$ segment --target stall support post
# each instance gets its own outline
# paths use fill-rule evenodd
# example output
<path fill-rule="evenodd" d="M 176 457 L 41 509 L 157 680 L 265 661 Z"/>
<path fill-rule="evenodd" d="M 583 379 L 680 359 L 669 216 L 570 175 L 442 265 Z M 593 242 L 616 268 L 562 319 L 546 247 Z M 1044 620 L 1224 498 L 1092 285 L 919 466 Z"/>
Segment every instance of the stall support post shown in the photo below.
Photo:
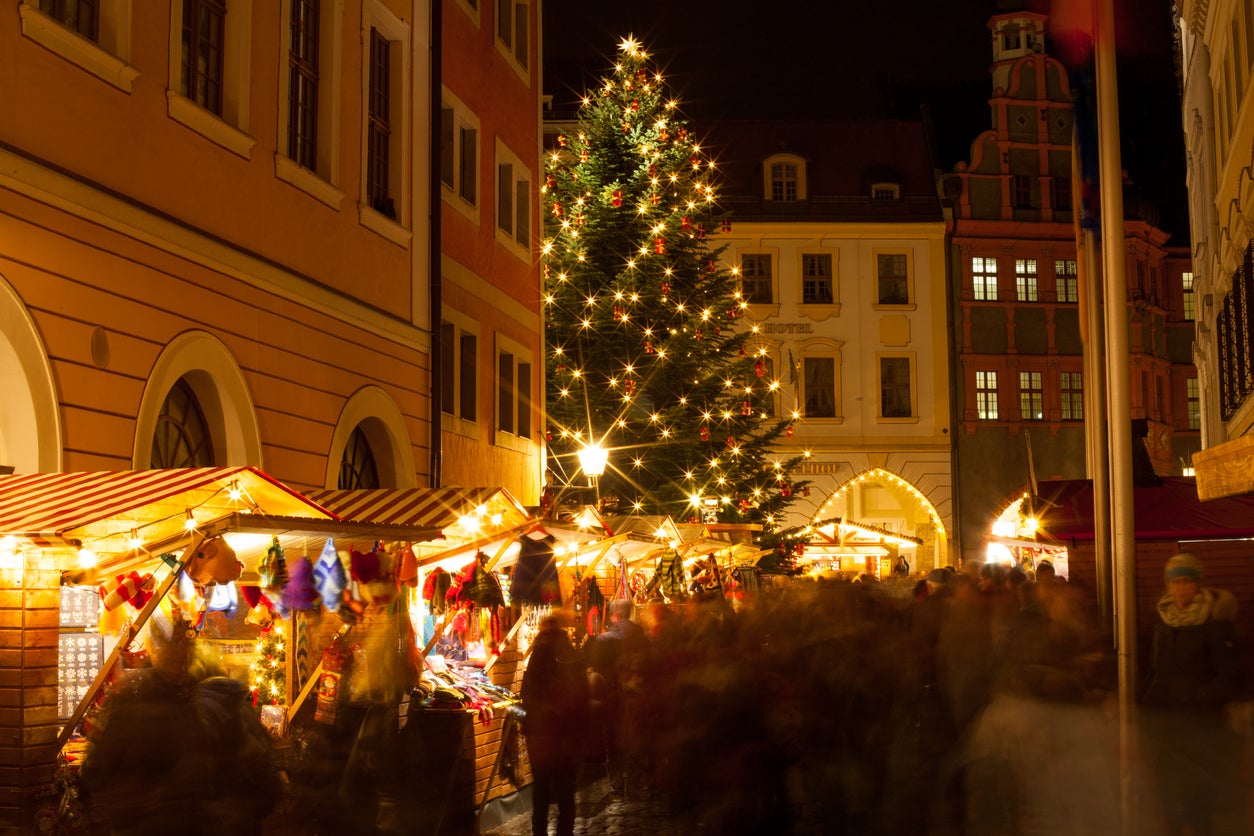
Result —
<path fill-rule="evenodd" d="M 35 560 L 27 556 L 25 569 L 16 577 L 0 581 L 0 830 L 23 832 L 33 824 L 36 809 L 48 802 L 36 796 L 51 785 L 57 751 L 59 601 L 60 571 L 30 566 Z"/>

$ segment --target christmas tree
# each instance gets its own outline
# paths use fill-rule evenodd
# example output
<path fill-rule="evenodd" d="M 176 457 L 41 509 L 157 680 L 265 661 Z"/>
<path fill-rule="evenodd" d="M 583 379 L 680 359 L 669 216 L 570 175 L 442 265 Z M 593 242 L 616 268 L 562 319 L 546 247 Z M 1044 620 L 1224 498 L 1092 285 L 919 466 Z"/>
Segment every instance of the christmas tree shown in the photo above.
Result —
<path fill-rule="evenodd" d="M 254 704 L 259 706 L 269 704 L 282 705 L 286 704 L 286 657 L 285 636 L 282 625 L 277 621 L 263 631 L 255 646 L 256 657 L 250 668 L 250 687 Z"/>
<path fill-rule="evenodd" d="M 630 36 L 620 44 L 617 63 L 598 89 L 583 98 L 575 129 L 557 137 L 557 147 L 547 156 L 544 188 L 545 232 L 541 255 L 546 323 L 548 438 L 553 469 L 575 482 L 579 450 L 593 444 L 610 452 L 600 495 L 619 501 L 619 510 L 762 524 L 769 534 L 798 487 L 789 476 L 797 461 L 772 454 L 773 441 L 791 430 L 791 419 L 774 417 L 773 403 L 779 384 L 741 291 L 740 277 L 722 264 L 712 238 L 731 224 L 718 207 L 716 164 L 687 125 L 645 50 Z"/>

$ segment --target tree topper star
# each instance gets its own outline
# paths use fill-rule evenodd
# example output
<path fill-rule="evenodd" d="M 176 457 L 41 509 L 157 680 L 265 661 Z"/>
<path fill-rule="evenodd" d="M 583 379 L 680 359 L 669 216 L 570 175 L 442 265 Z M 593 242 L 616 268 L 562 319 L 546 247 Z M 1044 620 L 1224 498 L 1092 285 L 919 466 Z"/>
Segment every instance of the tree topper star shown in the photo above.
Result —
<path fill-rule="evenodd" d="M 645 57 L 640 44 L 630 33 L 619 45 L 619 50 L 630 56 L 636 56 Z"/>

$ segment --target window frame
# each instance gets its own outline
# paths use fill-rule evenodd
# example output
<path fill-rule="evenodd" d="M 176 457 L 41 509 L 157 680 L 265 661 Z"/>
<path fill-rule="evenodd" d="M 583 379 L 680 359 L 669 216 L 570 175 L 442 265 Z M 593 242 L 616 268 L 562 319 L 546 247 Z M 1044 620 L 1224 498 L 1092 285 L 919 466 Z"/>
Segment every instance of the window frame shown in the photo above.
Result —
<path fill-rule="evenodd" d="M 794 203 L 808 200 L 807 165 L 805 158 L 795 154 L 775 154 L 763 160 L 761 175 L 762 199 L 767 202 L 778 203 Z M 774 198 L 774 173 L 776 165 L 790 165 L 795 166 L 796 178 L 795 182 L 796 192 L 795 198 L 788 200 L 778 200 Z"/>
<path fill-rule="evenodd" d="M 800 419 L 806 422 L 840 423 L 844 422 L 842 390 L 842 380 L 843 342 L 826 339 L 804 341 L 799 345 L 798 372 L 794 385 L 797 407 L 794 411 Z M 832 365 L 832 383 L 833 415 L 828 416 L 807 415 L 807 360 L 830 360 Z"/>
<path fill-rule="evenodd" d="M 182 66 L 183 2 L 170 3 L 170 26 L 167 110 L 170 117 L 213 142 L 248 160 L 257 140 L 249 134 L 251 51 L 251 28 L 253 0 L 232 0 L 229 14 L 224 17 L 221 113 L 216 113 L 203 107 L 182 91 Z"/>
<path fill-rule="evenodd" d="M 1054 264 L 1055 286 L 1055 298 L 1058 303 L 1075 304 L 1079 302 L 1078 291 L 1078 260 L 1074 259 L 1055 259 Z"/>
<path fill-rule="evenodd" d="M 1035 208 L 1032 201 L 1032 176 L 1023 174 L 1011 174 L 1011 205 L 1013 209 L 1031 209 Z"/>
<path fill-rule="evenodd" d="M 915 298 L 914 271 L 914 253 L 912 249 L 888 248 L 873 248 L 871 255 L 874 279 L 874 301 L 872 305 L 872 309 L 913 309 L 916 304 Z M 905 258 L 905 278 L 906 302 L 883 302 L 882 285 L 882 277 L 880 271 L 880 258 L 894 258 L 900 256 Z"/>
<path fill-rule="evenodd" d="M 986 301 L 993 302 L 998 301 L 998 256 L 972 256 L 970 260 L 971 276 L 971 292 L 973 301 Z M 983 281 L 977 281 L 982 277 Z M 987 269 L 991 266 L 992 270 Z"/>
<path fill-rule="evenodd" d="M 481 190 L 482 132 L 479 117 L 446 88 L 442 96 L 442 114 L 448 114 L 452 133 L 449 147 L 452 183 L 445 180 L 442 147 L 441 191 L 444 201 L 478 225 Z M 467 160 L 465 141 L 467 133 L 473 136 L 475 145 L 473 159 Z M 442 146 L 446 139 L 442 121 L 440 139 Z"/>
<path fill-rule="evenodd" d="M 740 283 L 741 298 L 750 305 L 764 308 L 778 305 L 778 293 L 775 280 L 777 253 L 772 250 L 757 248 L 736 251 L 736 263 L 732 269 L 732 273 Z M 765 300 L 754 300 L 744 289 L 744 269 L 746 256 L 752 256 L 757 263 L 765 263 L 767 270 L 765 280 L 769 298 Z M 754 276 L 755 291 L 762 285 L 762 277 Z"/>
<path fill-rule="evenodd" d="M 496 334 L 493 356 L 493 381 L 494 387 L 492 422 L 495 445 L 526 453 L 537 442 L 539 418 L 536 408 L 537 402 L 537 387 L 540 377 L 536 366 L 534 353 L 508 337 Z M 519 382 L 521 374 L 525 370 L 527 375 L 528 391 L 520 395 Z M 511 379 L 507 388 L 501 371 L 508 366 L 511 372 Z M 510 427 L 502 427 L 502 414 L 507 414 L 511 419 Z M 521 426 L 524 415 L 527 423 L 526 427 Z"/>
<path fill-rule="evenodd" d="M 1050 196 L 1051 206 L 1054 211 L 1072 212 L 1072 199 L 1071 180 L 1069 176 L 1056 175 L 1051 178 L 1050 185 Z"/>
<path fill-rule="evenodd" d="M 478 321 L 446 306 L 442 312 L 439 337 L 442 341 L 442 381 L 441 411 L 447 420 L 442 427 L 476 438 L 482 410 L 481 385 L 483 364 L 481 331 Z M 446 328 L 451 329 L 452 339 L 451 346 L 443 342 Z M 467 341 L 473 342 L 474 354 L 468 359 L 466 355 Z M 451 390 L 452 398 L 447 396 Z"/>
<path fill-rule="evenodd" d="M 96 39 L 89 39 L 68 28 L 56 19 L 40 10 L 38 0 L 21 0 L 18 6 L 22 35 L 125 93 L 131 93 L 134 81 L 140 74 L 140 70 L 130 64 L 132 48 L 132 0 L 100 0 L 97 12 Z"/>
<path fill-rule="evenodd" d="M 407 246 L 412 237 L 410 229 L 411 204 L 406 197 L 410 174 L 410 93 L 411 29 L 409 23 L 399 18 L 380 0 L 364 0 L 362 7 L 362 22 L 358 44 L 360 49 L 360 143 L 358 211 L 360 223 L 398 246 Z M 367 189 L 369 180 L 369 115 L 371 62 L 369 57 L 372 30 L 389 44 L 389 99 L 388 196 L 392 201 L 395 218 L 391 218 L 371 206 Z"/>
<path fill-rule="evenodd" d="M 1196 306 L 1195 277 L 1193 271 L 1185 271 L 1181 273 L 1182 295 L 1182 314 L 1185 321 L 1196 321 Z M 1250 17 L 1254 17 L 1253 13 Z"/>
<path fill-rule="evenodd" d="M 798 201 L 799 185 L 800 180 L 797 163 L 793 161 L 776 161 L 771 163 L 769 175 L 772 202 L 783 202 L 794 203 Z"/>
<path fill-rule="evenodd" d="M 1060 420 L 1083 422 L 1084 418 L 1084 399 L 1083 372 L 1076 370 L 1059 370 Z"/>
<path fill-rule="evenodd" d="M 288 139 L 290 127 L 290 73 L 291 19 L 294 0 L 280 0 L 281 39 L 279 53 L 279 84 L 278 133 L 280 145 L 275 154 L 275 177 L 307 193 L 330 208 L 338 210 L 342 207 L 345 194 L 339 187 L 341 180 L 340 168 L 343 43 L 343 0 L 320 0 L 318 36 L 319 76 L 316 99 L 317 104 L 315 164 L 312 168 L 301 164 L 288 155 Z"/>
<path fill-rule="evenodd" d="M 528 166 L 497 137 L 495 145 L 494 188 L 495 197 L 494 222 L 496 240 L 504 245 L 517 256 L 529 261 L 531 256 L 537 221 L 531 212 L 536 208 L 534 171 Z M 525 240 L 519 238 L 517 227 L 519 220 L 526 220 L 527 229 L 524 234 Z M 503 225 L 503 211 L 508 208 L 509 227 Z M 519 201 L 519 192 L 525 192 L 526 201 Z M 508 174 L 509 188 L 503 188 Z"/>
<path fill-rule="evenodd" d="M 998 380 L 998 372 L 994 370 L 974 370 L 974 400 L 976 420 L 981 421 L 1000 421 L 1000 410 Z"/>
<path fill-rule="evenodd" d="M 1033 303 L 1040 301 L 1039 282 L 1039 259 L 1032 257 L 1015 257 L 1014 263 L 1016 294 L 1016 301 Z"/>
<path fill-rule="evenodd" d="M 1046 420 L 1044 397 L 1044 374 L 1041 370 L 1019 369 L 1018 376 L 1019 416 L 1021 421 L 1040 422 Z M 1034 405 L 1038 411 L 1038 417 L 1032 417 Z M 1025 386 L 1025 378 L 1027 383 L 1032 385 Z"/>
<path fill-rule="evenodd" d="M 883 423 L 917 423 L 919 419 L 919 406 L 917 388 L 917 357 L 915 352 L 875 352 L 875 370 L 878 395 L 876 399 L 876 421 Z M 885 362 L 891 360 L 895 361 L 902 360 L 906 361 L 907 376 L 907 395 L 909 399 L 910 415 L 884 415 L 884 404 L 885 384 L 884 380 Z"/>
<path fill-rule="evenodd" d="M 526 0 L 496 0 L 494 7 L 494 43 L 498 52 L 504 57 L 524 81 L 528 81 L 533 57 L 530 43 L 533 27 L 531 16 L 531 3 Z M 520 21 L 525 22 L 526 29 L 520 39 L 518 30 Z"/>
<path fill-rule="evenodd" d="M 1201 430 L 1201 402 L 1199 378 L 1195 377 L 1186 378 L 1185 394 L 1186 398 L 1186 417 L 1188 430 Z"/>
<path fill-rule="evenodd" d="M 798 298 L 803 311 L 818 309 L 838 308 L 840 303 L 837 276 L 837 270 L 839 251 L 834 249 L 826 250 L 805 249 L 799 253 L 800 265 L 800 292 Z M 828 289 L 828 296 L 827 300 L 811 301 L 807 299 L 807 283 L 816 282 L 820 286 L 825 277 Z M 828 273 L 826 277 L 820 275 L 812 276 L 808 275 L 807 270 L 810 259 L 823 259 L 827 259 Z"/>

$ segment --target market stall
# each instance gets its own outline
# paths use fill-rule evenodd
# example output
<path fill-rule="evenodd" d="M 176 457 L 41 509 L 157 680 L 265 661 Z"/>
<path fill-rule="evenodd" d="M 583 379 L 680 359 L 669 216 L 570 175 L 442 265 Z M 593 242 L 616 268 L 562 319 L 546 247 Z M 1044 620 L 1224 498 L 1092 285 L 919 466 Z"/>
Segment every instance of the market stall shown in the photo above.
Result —
<path fill-rule="evenodd" d="M 799 551 L 797 562 L 808 574 L 831 573 L 851 579 L 863 573 L 879 579 L 888 578 L 899 556 L 906 555 L 911 565 L 917 565 L 916 551 L 923 541 L 919 538 L 890 530 L 882 526 L 850 519 L 831 520 L 813 529 L 810 537 Z"/>

